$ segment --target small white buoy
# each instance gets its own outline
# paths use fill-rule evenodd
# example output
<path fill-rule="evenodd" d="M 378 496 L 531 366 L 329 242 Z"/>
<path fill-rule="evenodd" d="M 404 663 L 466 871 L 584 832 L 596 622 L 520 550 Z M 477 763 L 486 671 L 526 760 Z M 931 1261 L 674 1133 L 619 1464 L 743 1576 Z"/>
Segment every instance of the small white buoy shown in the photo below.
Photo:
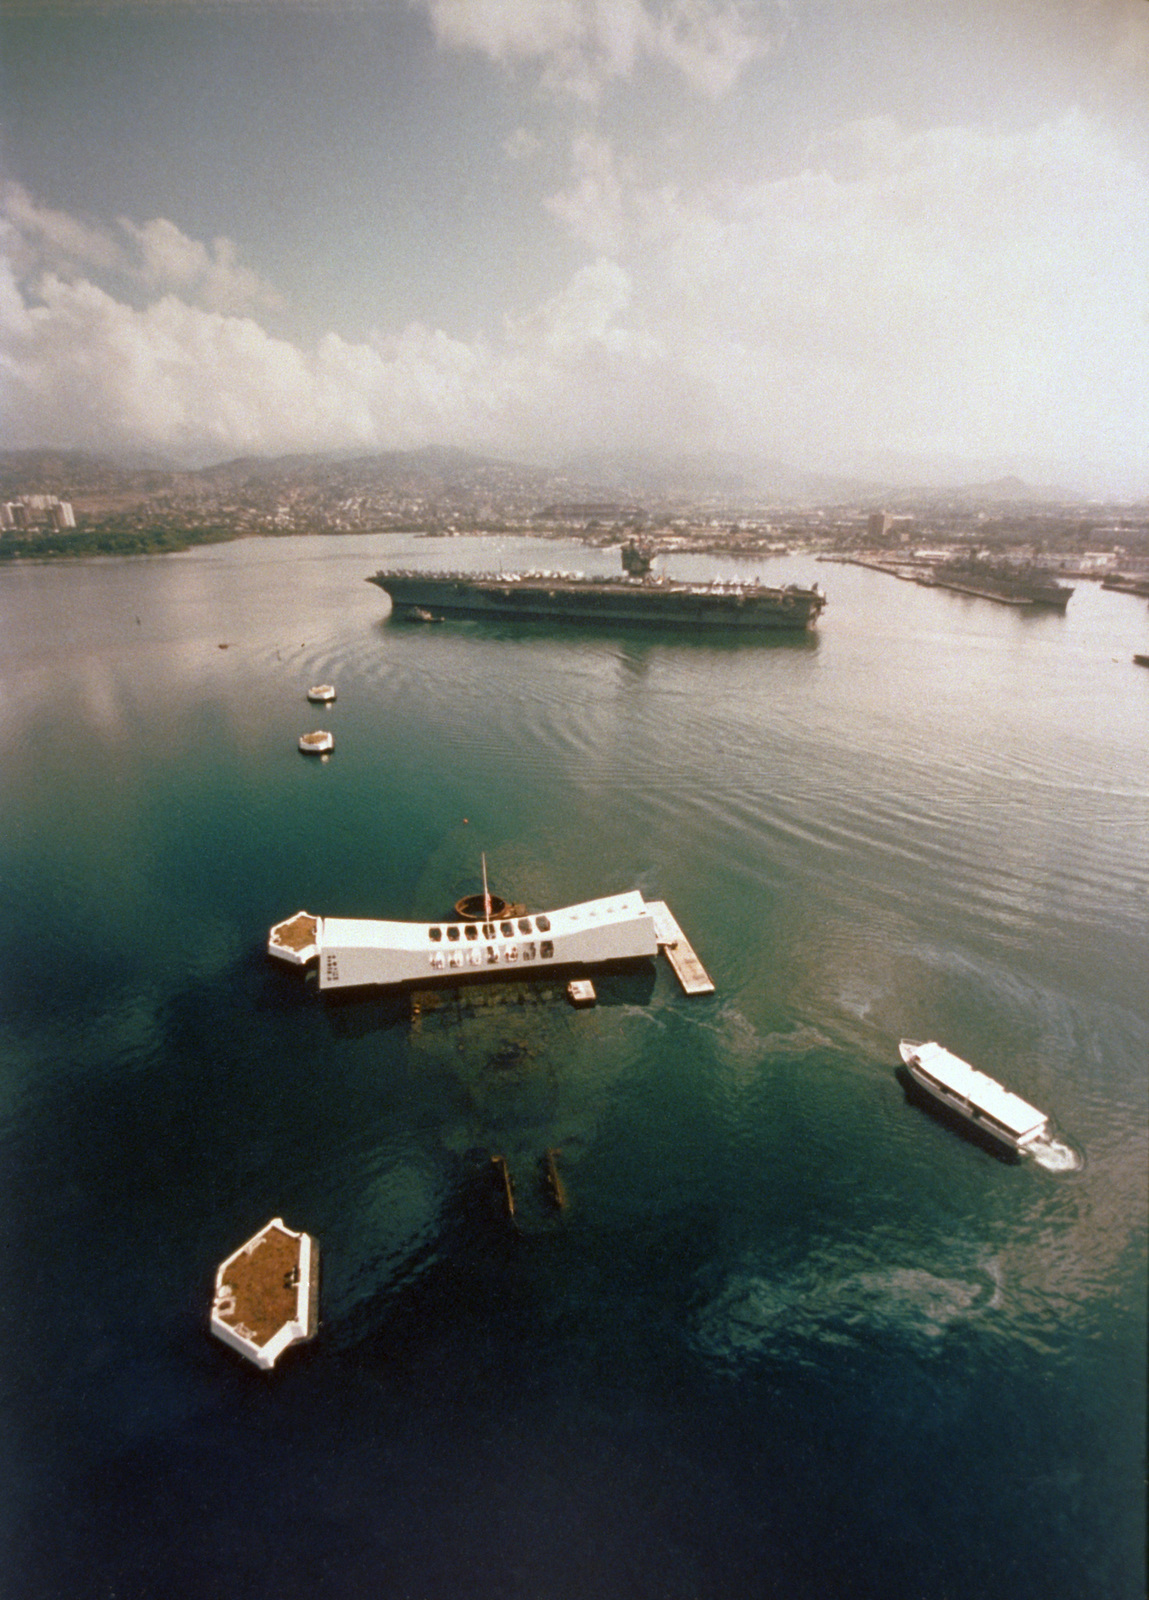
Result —
<path fill-rule="evenodd" d="M 317 730 L 304 734 L 299 741 L 300 752 L 312 754 L 326 754 L 333 751 L 334 745 L 333 735 L 328 730 Z"/>
<path fill-rule="evenodd" d="M 327 704 L 335 701 L 337 697 L 336 687 L 329 684 L 314 685 L 308 690 L 307 695 L 308 700 L 313 703 Z"/>

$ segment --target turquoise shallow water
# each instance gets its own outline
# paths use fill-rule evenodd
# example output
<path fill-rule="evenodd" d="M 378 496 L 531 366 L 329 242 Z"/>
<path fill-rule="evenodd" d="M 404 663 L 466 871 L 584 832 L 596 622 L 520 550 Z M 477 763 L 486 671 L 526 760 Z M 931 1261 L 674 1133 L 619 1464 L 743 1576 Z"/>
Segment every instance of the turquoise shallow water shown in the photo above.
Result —
<path fill-rule="evenodd" d="M 801 557 L 769 564 L 763 577 L 823 583 L 830 600 L 816 636 L 766 641 L 490 624 L 394 625 L 367 577 L 378 565 L 612 567 L 613 554 L 513 541 L 378 538 L 249 542 L 155 560 L 12 568 L 0 573 L 0 1180 L 3 1184 L 4 1569 L 12 1596 L 802 1597 L 1131 1596 L 1143 1594 L 1149 906 L 1149 673 L 1130 664 L 1149 636 L 1144 602 L 1081 585 L 1065 616 L 1032 616 Z M 718 986 L 713 998 L 686 1000 L 665 965 L 604 977 L 596 1010 L 575 1013 L 552 988 L 473 992 L 416 1018 L 375 995 L 334 1006 L 263 954 L 268 925 L 295 910 L 435 919 L 476 883 L 483 851 L 496 889 L 539 908 L 635 887 L 669 903 Z M 214 1265 L 274 1213 L 319 1237 L 324 1263 L 321 1336 L 265 1378 L 206 1336 Z M 1074 1170 L 1006 1164 L 908 1102 L 895 1072 L 898 1037 L 938 1038 L 1050 1113 Z M 521 1228 L 509 1230 L 490 1201 L 490 1153 L 504 1153 L 518 1184 Z M 556 1146 L 571 1205 L 558 1224 L 541 1203 L 537 1162 Z M 298 734 L 320 724 L 336 734 L 330 762 L 299 757 Z M 330 711 L 306 705 L 308 683 L 339 685 Z M 682 556 L 673 570 L 710 574 L 712 562 Z"/>

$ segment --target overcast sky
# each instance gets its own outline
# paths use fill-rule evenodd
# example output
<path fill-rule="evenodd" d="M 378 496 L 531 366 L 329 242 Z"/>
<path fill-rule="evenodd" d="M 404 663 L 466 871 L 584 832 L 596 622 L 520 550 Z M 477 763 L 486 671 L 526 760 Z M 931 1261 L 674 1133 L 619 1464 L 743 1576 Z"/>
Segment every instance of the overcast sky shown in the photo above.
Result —
<path fill-rule="evenodd" d="M 405 448 L 433 442 L 548 463 L 588 448 L 747 452 L 807 467 L 942 479 L 1016 470 L 1031 480 L 1120 495 L 1149 494 L 1149 0 L 347 0 L 118 3 L 114 0 L 0 0 L 0 406 L 5 444 L 153 454 L 198 465 L 244 453 Z"/>

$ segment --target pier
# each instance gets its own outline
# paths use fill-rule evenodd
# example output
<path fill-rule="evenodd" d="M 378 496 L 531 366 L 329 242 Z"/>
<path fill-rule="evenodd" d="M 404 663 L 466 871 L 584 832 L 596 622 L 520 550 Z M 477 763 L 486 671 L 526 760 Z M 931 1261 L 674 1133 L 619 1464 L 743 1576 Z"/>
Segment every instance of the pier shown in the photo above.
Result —
<path fill-rule="evenodd" d="M 654 924 L 657 943 L 672 967 L 684 992 L 689 995 L 714 993 L 715 986 L 665 902 L 648 902 Z"/>

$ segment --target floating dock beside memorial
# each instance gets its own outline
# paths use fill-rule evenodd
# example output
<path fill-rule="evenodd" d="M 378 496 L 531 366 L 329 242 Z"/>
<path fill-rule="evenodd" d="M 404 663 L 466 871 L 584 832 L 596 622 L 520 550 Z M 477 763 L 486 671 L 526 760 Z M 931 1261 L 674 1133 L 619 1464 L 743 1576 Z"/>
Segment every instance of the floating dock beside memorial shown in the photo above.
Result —
<path fill-rule="evenodd" d="M 715 986 L 665 902 L 648 902 L 654 924 L 657 943 L 669 962 L 686 994 L 695 995 L 714 993 Z"/>

